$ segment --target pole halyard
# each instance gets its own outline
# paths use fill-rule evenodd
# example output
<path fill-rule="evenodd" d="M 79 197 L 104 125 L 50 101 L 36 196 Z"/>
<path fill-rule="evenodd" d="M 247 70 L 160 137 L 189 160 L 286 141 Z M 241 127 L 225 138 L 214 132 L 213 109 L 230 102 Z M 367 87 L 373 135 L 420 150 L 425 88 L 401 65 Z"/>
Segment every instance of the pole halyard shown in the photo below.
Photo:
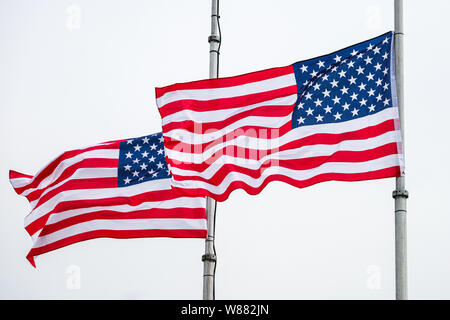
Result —
<path fill-rule="evenodd" d="M 216 255 L 214 242 L 215 238 L 215 225 L 216 207 L 217 203 L 214 199 L 207 197 L 207 205 L 206 209 L 207 219 L 207 238 L 205 241 L 205 255 L 202 256 L 202 260 L 204 264 L 203 285 L 203 300 L 215 300 L 215 279 L 216 259 Z M 211 34 L 208 39 L 210 46 L 210 57 L 209 78 L 218 78 L 219 62 L 219 54 L 221 39 L 219 21 L 219 0 L 212 0 L 211 29 Z"/>
<path fill-rule="evenodd" d="M 402 176 L 396 178 L 396 190 L 393 191 L 393 197 L 395 200 L 395 243 L 396 297 L 397 300 L 404 300 L 408 299 L 407 290 L 407 223 L 406 217 L 407 211 L 406 204 L 408 196 L 408 192 L 405 186 L 405 177 L 402 172 Z M 395 0 L 395 32 L 394 37 L 395 55 L 396 77 L 398 105 L 401 131 L 404 154 L 405 137 L 404 132 L 404 92 L 403 53 L 403 0 Z"/>

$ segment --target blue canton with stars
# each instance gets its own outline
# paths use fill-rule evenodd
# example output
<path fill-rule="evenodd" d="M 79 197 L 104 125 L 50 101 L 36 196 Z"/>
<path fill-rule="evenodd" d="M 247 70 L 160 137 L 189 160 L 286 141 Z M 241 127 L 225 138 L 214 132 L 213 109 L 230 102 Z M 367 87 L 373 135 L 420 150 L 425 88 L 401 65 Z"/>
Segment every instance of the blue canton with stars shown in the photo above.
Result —
<path fill-rule="evenodd" d="M 383 35 L 336 52 L 331 54 L 305 61 L 298 62 L 293 65 L 297 86 L 298 97 L 293 113 L 292 124 L 293 128 L 310 125 L 342 122 L 370 115 L 393 106 L 391 86 L 395 86 L 394 73 L 390 66 L 393 65 L 392 46 L 393 33 L 389 32 Z"/>
<path fill-rule="evenodd" d="M 170 172 L 166 164 L 162 132 L 138 138 L 130 139 L 120 142 L 120 148 L 118 172 L 118 187 L 123 187 L 132 185 L 151 180 L 171 178 Z"/>

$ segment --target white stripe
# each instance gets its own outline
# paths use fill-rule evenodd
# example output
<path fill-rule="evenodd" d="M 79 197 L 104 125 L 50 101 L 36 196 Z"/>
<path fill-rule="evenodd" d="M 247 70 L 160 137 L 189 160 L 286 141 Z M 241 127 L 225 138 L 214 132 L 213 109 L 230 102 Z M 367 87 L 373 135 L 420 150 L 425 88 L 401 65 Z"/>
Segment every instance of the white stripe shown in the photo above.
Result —
<path fill-rule="evenodd" d="M 48 188 L 41 194 L 39 198 L 35 200 L 30 202 L 31 208 L 34 208 L 41 198 L 51 191 L 59 187 L 65 183 L 71 180 L 80 179 L 86 179 L 109 178 L 117 178 L 117 168 L 81 168 L 76 170 L 72 176 L 70 176 L 54 186 Z M 50 197 L 47 201 L 51 199 Z"/>
<path fill-rule="evenodd" d="M 128 197 L 152 191 L 165 190 L 170 190 L 170 179 L 160 179 L 158 180 L 153 180 L 126 187 L 121 187 L 98 189 L 67 190 L 59 193 L 51 199 L 38 207 L 25 217 L 25 226 L 28 226 L 32 222 L 50 212 L 60 203 L 64 201 L 89 200 L 113 198 L 118 197 Z"/>
<path fill-rule="evenodd" d="M 172 122 L 184 121 L 188 120 L 192 120 L 198 123 L 207 123 L 213 121 L 215 122 L 227 119 L 232 116 L 239 114 L 246 111 L 256 109 L 265 106 L 285 106 L 294 105 L 297 99 L 297 93 L 292 95 L 286 96 L 283 97 L 265 101 L 251 105 L 245 106 L 240 106 L 233 108 L 229 109 L 225 109 L 206 111 L 195 111 L 186 109 L 166 116 L 162 119 L 162 124 L 163 126 Z"/>
<path fill-rule="evenodd" d="M 23 187 L 24 186 L 28 184 L 33 179 L 29 178 L 21 177 L 23 178 L 14 178 L 10 179 L 10 182 L 14 189 Z"/>
<path fill-rule="evenodd" d="M 332 123 L 309 126 L 302 126 L 291 130 L 282 136 L 278 138 L 267 139 L 263 138 L 258 138 L 242 135 L 230 140 L 218 144 L 203 152 L 205 159 L 209 158 L 214 153 L 228 146 L 236 146 L 258 150 L 266 150 L 274 148 L 278 148 L 290 142 L 298 140 L 317 133 L 334 134 L 339 134 L 359 130 L 371 126 L 375 126 L 388 120 L 398 118 L 398 113 L 396 108 L 387 108 L 375 114 L 361 118 L 339 123 Z M 188 145 L 186 148 L 179 146 L 180 150 L 165 148 L 166 153 L 169 158 L 174 161 L 201 163 L 202 159 L 198 157 L 203 155 L 198 153 L 193 153 L 194 147 L 190 150 Z M 203 136 L 184 131 L 184 135 L 179 140 L 191 145 L 192 141 L 196 144 L 211 142 L 212 134 L 204 134 Z M 220 141 L 228 132 L 220 131 L 216 133 L 216 139 Z M 207 137 L 202 140 L 205 135 Z"/>
<path fill-rule="evenodd" d="M 192 100 L 203 101 L 235 97 L 252 94 L 275 90 L 281 88 L 296 85 L 296 82 L 294 72 L 289 74 L 268 79 L 235 86 L 209 89 L 198 89 L 178 90 L 167 92 L 162 96 L 156 99 L 159 108 L 171 102 L 182 100 Z"/>
<path fill-rule="evenodd" d="M 394 130 L 375 137 L 362 140 L 348 140 L 332 145 L 310 145 L 274 153 L 263 157 L 259 160 L 255 160 L 242 158 L 237 158 L 232 155 L 223 155 L 217 159 L 202 172 L 181 169 L 174 166 L 171 167 L 173 174 L 185 176 L 196 176 L 209 179 L 225 164 L 233 164 L 245 168 L 253 170 L 260 169 L 266 160 L 281 160 L 304 159 L 313 157 L 330 156 L 339 151 L 363 151 L 373 149 L 394 142 L 399 142 L 399 136 Z"/>
<path fill-rule="evenodd" d="M 256 188 L 260 186 L 264 183 L 265 179 L 272 175 L 283 175 L 297 181 L 307 180 L 320 174 L 331 173 L 361 173 L 374 171 L 399 165 L 399 159 L 398 155 L 391 155 L 366 162 L 354 163 L 332 162 L 328 162 L 316 168 L 305 170 L 294 170 L 276 166 L 268 167 L 262 174 L 260 178 L 256 179 L 252 178 L 247 175 L 237 172 L 230 172 L 222 181 L 218 186 L 202 181 L 194 180 L 173 181 L 173 186 L 181 188 L 203 188 L 214 194 L 219 195 L 224 193 L 233 181 L 242 181 L 251 187 Z"/>
<path fill-rule="evenodd" d="M 37 238 L 33 248 L 38 248 L 63 239 L 72 236 L 96 230 L 155 230 L 153 229 L 170 230 L 186 229 L 193 230 L 206 230 L 206 219 L 123 219 L 111 220 L 107 220 L 94 220 L 78 224 L 56 231 L 53 233 Z"/>
<path fill-rule="evenodd" d="M 70 158 L 64 160 L 60 162 L 53 172 L 45 177 L 39 184 L 36 188 L 30 188 L 24 191 L 21 195 L 26 196 L 35 190 L 39 190 L 45 188 L 52 183 L 69 167 L 74 164 L 79 162 L 84 159 L 91 158 L 114 159 L 118 159 L 119 155 L 119 149 L 95 149 L 97 150 L 92 150 L 82 153 Z M 38 173 L 34 176 L 37 177 Z M 46 167 L 40 171 L 45 169 Z"/>

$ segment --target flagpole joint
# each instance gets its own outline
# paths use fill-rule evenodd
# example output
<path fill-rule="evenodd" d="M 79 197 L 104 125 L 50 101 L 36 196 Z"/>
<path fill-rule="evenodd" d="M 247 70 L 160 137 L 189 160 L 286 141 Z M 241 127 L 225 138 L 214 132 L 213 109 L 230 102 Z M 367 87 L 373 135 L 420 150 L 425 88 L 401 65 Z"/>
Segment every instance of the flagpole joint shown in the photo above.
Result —
<path fill-rule="evenodd" d="M 395 199 L 399 198 L 403 198 L 407 199 L 409 196 L 409 192 L 406 190 L 394 190 L 392 193 L 392 197 Z"/>

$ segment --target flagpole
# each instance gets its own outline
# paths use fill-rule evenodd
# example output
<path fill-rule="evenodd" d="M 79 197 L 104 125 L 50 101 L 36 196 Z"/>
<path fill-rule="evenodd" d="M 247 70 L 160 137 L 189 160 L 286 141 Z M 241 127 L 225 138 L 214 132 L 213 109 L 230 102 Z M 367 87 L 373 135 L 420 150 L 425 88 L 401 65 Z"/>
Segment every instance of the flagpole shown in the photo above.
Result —
<path fill-rule="evenodd" d="M 408 196 L 408 192 L 405 187 L 405 178 L 403 174 L 402 176 L 396 178 L 396 190 L 393 191 L 393 197 L 395 200 L 395 258 L 396 280 L 396 300 L 407 300 L 407 231 L 407 224 L 406 217 L 407 211 L 406 204 Z M 395 53 L 396 77 L 398 104 L 401 132 L 403 144 L 403 153 L 404 151 L 405 138 L 404 135 L 404 87 L 403 80 L 404 80 L 403 67 L 403 0 L 395 0 L 395 33 L 394 37 Z"/>
<path fill-rule="evenodd" d="M 205 241 L 205 254 L 201 257 L 204 264 L 203 283 L 203 300 L 215 300 L 215 279 L 216 255 L 214 243 L 215 235 L 215 224 L 216 208 L 217 202 L 208 196 L 206 200 L 207 228 L 207 237 Z M 219 54 L 221 39 L 220 35 L 219 16 L 219 0 L 212 0 L 211 27 L 211 34 L 208 39 L 210 46 L 210 55 L 209 78 L 218 78 L 219 60 Z"/>

